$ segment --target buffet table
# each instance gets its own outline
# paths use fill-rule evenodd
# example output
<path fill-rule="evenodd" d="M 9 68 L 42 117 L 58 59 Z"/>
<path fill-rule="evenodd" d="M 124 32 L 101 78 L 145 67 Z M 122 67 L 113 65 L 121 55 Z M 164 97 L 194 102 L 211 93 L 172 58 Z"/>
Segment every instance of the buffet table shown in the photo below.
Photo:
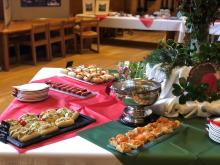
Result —
<path fill-rule="evenodd" d="M 152 30 L 156 31 L 175 32 L 179 32 L 178 38 L 178 42 L 181 43 L 182 43 L 186 32 L 185 22 L 183 18 L 183 20 L 177 19 L 170 19 L 154 18 L 152 24 L 149 24 L 149 26 L 147 26 L 142 22 L 144 21 L 144 17 L 142 21 L 141 20 L 140 18 L 131 16 L 132 17 L 109 16 L 107 16 L 100 19 L 100 27 L 109 28 L 118 28 L 125 29 L 144 30 L 148 30 L 152 31 Z M 220 35 L 220 22 L 216 21 L 213 26 L 212 24 L 210 27 L 210 34 L 215 35 Z M 76 17 L 96 17 L 93 15 L 91 15 L 77 14 Z M 147 20 L 151 19 L 149 18 L 145 18 Z"/>
<path fill-rule="evenodd" d="M 108 139 L 116 134 L 126 132 L 129 128 L 116 121 L 111 121 L 101 124 L 89 129 L 79 132 L 77 136 L 73 136 L 67 139 L 43 146 L 42 147 L 33 149 L 21 154 L 18 154 L 14 147 L 8 144 L 4 144 L 0 142 L 0 165 L 17 164 L 35 164 L 48 165 L 52 164 L 54 165 L 63 164 L 67 165 L 74 164 L 84 165 L 99 164 L 113 165 L 128 164 L 145 164 L 149 162 L 154 165 L 165 164 L 172 164 L 176 163 L 185 165 L 200 164 L 215 164 L 220 161 L 219 152 L 220 152 L 220 148 L 218 144 L 211 141 L 208 137 L 205 130 L 206 119 L 196 118 L 198 119 L 186 119 L 188 120 L 181 119 L 183 124 L 179 131 L 165 139 L 152 145 L 136 154 L 132 155 L 127 155 L 121 154 L 107 147 Z M 60 69 L 52 68 L 43 68 L 36 74 L 32 80 L 37 80 L 47 78 L 53 76 L 60 76 Z M 108 107 L 104 106 L 100 108 L 100 114 L 104 113 L 102 112 Z M 112 115 L 115 110 L 120 111 L 120 107 L 118 110 L 112 107 Z M 59 100 L 65 102 L 64 97 Z M 4 112 L 0 117 L 4 116 L 6 112 Z M 13 111 L 13 104 L 10 105 Z"/>

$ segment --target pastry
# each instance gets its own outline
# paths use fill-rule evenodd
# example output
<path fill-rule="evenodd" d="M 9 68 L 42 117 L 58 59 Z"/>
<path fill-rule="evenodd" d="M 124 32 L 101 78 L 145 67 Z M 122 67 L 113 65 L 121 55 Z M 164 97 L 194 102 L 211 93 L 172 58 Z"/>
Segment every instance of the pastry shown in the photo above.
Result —
<path fill-rule="evenodd" d="M 62 73 L 63 73 L 75 78 L 89 82 L 91 82 L 97 84 L 103 83 L 105 82 L 114 80 L 116 78 L 114 74 L 109 74 L 108 71 L 105 70 L 94 65 L 91 65 L 87 67 L 85 66 L 80 66 L 72 68 L 68 68 L 67 73 L 62 71 Z"/>
<path fill-rule="evenodd" d="M 144 142 L 143 141 L 135 140 L 134 141 L 133 139 L 129 141 L 128 144 L 132 149 L 136 149 L 144 145 Z"/>
<path fill-rule="evenodd" d="M 131 152 L 131 148 L 132 149 L 128 143 L 124 142 L 121 143 L 116 146 L 116 150 L 117 150 L 122 153 L 127 153 Z"/>
<path fill-rule="evenodd" d="M 180 127 L 180 123 L 177 119 L 177 121 L 173 121 L 166 118 L 160 117 L 156 122 L 150 123 L 147 125 L 143 127 L 138 127 L 132 130 L 130 130 L 124 134 L 119 134 L 109 139 L 109 144 L 110 144 L 115 147 L 116 150 L 120 152 L 125 153 L 129 152 L 133 149 L 136 149 L 144 145 L 144 144 L 152 141 L 160 136 L 171 133 L 176 129 Z"/>

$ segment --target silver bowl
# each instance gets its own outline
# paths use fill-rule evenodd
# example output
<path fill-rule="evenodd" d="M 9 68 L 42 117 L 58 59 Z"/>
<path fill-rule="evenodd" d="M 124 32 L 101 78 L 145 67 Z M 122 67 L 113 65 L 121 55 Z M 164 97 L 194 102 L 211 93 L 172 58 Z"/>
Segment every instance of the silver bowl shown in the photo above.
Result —
<path fill-rule="evenodd" d="M 161 87 L 160 83 L 151 80 L 147 80 L 140 79 L 136 80 L 128 80 L 124 81 L 114 82 L 111 88 L 117 95 L 117 97 L 125 102 L 126 106 L 124 110 L 124 112 L 121 117 L 121 122 L 127 125 L 132 126 L 140 126 L 146 124 L 146 118 L 150 116 L 152 111 L 148 109 L 147 110 L 147 106 L 153 105 L 157 100 L 161 92 Z"/>
<path fill-rule="evenodd" d="M 117 93 L 119 98 L 122 99 L 127 98 L 125 97 L 129 98 L 133 99 L 133 100 L 136 104 L 141 105 L 149 106 L 155 103 L 159 96 L 161 92 L 161 87 L 160 83 L 150 80 L 145 80 L 141 79 L 139 80 L 130 80 L 115 82 L 111 87 L 111 89 Z"/>

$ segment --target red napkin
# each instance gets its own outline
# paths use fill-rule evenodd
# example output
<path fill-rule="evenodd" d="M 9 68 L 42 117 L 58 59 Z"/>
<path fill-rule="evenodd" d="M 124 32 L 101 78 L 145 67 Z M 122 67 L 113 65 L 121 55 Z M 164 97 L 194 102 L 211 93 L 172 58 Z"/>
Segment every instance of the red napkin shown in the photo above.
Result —
<path fill-rule="evenodd" d="M 150 27 L 152 24 L 153 23 L 153 19 L 151 18 L 146 18 L 140 17 L 140 21 L 147 27 Z"/>
<path fill-rule="evenodd" d="M 107 15 L 96 15 L 96 19 L 99 21 L 103 21 L 102 20 L 106 19 Z"/>
<path fill-rule="evenodd" d="M 85 88 L 92 91 L 96 92 L 96 95 L 90 98 L 85 99 L 81 99 L 68 95 L 54 91 L 49 91 L 49 97 L 46 101 L 31 103 L 24 103 L 14 99 L 7 109 L 2 113 L 0 117 L 0 121 L 8 119 L 16 119 L 23 114 L 29 112 L 33 113 L 38 114 L 47 109 L 51 108 L 66 107 L 71 109 L 76 110 L 82 114 L 89 116 L 97 120 L 96 122 L 89 125 L 83 128 L 63 134 L 25 148 L 21 148 L 15 147 L 18 152 L 21 153 L 50 144 L 63 140 L 73 137 L 80 131 L 100 125 L 110 121 L 119 119 L 120 114 L 121 115 L 124 108 L 123 104 L 113 96 L 105 93 L 106 88 L 106 84 L 104 85 L 92 85 L 77 81 L 67 77 L 58 77 L 53 77 L 41 80 L 34 82 L 44 82 L 49 80 L 57 82 L 66 83 L 72 84 L 72 85 Z"/>

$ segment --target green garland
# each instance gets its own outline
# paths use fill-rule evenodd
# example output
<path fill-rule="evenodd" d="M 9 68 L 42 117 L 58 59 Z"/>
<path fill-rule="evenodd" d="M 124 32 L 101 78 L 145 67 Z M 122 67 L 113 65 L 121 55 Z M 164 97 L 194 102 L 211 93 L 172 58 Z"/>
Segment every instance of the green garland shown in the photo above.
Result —
<path fill-rule="evenodd" d="M 203 43 L 204 43 L 208 42 L 209 28 L 209 24 L 215 22 L 217 15 L 218 8 L 220 7 L 220 0 L 181 0 L 179 8 L 183 15 L 187 17 L 186 22 L 186 26 L 189 31 L 190 31 L 191 39 L 197 40 L 199 45 L 201 45 Z"/>
<path fill-rule="evenodd" d="M 172 40 L 167 40 L 167 42 L 163 41 L 160 42 L 159 47 L 159 48 L 153 51 L 150 55 L 145 58 L 145 62 L 150 64 L 152 66 L 156 65 L 161 63 L 161 67 L 162 71 L 164 71 L 168 77 L 171 73 L 173 68 L 177 67 L 178 66 L 190 66 L 194 63 L 189 55 L 191 51 L 183 44 L 178 44 L 176 43 Z"/>
<path fill-rule="evenodd" d="M 195 46 L 194 49 L 190 49 L 189 46 L 187 46 L 183 44 L 178 44 L 176 43 L 172 40 L 167 40 L 167 42 L 163 41 L 159 43 L 159 48 L 153 51 L 150 55 L 145 58 L 145 62 L 151 64 L 149 65 L 153 66 L 157 64 L 161 64 L 161 70 L 166 73 L 167 77 L 169 77 L 172 71 L 175 67 L 188 66 L 192 66 L 207 62 L 213 63 L 219 65 L 220 63 L 220 43 L 212 43 L 202 44 L 198 53 Z"/>
<path fill-rule="evenodd" d="M 215 93 L 213 93 L 207 94 L 206 91 L 208 89 L 208 85 L 203 83 L 199 84 L 200 85 L 195 86 L 188 81 L 184 78 L 180 78 L 179 80 L 179 84 L 173 84 L 173 92 L 172 90 L 173 95 L 179 97 L 179 102 L 180 104 L 184 104 L 188 101 L 196 101 L 202 102 L 206 101 L 211 102 L 220 99 L 220 95 L 220 90 L 218 90 L 219 92 Z"/>

